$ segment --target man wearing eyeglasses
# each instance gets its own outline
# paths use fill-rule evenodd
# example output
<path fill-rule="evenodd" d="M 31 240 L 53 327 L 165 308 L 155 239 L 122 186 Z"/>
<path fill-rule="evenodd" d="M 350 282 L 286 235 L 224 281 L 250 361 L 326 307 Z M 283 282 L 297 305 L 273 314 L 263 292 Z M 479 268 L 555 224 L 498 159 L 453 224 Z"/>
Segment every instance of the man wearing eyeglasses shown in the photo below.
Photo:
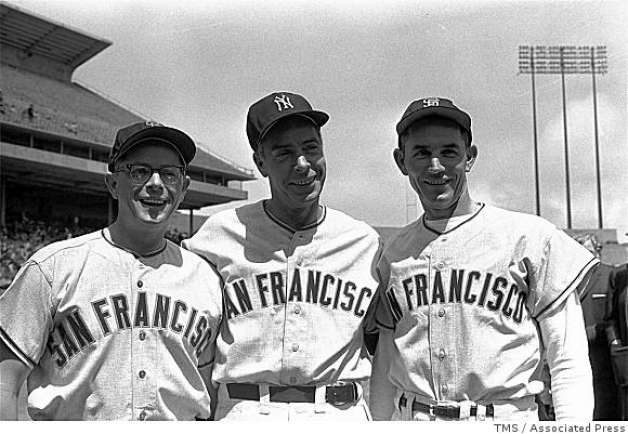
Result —
<path fill-rule="evenodd" d="M 215 336 L 223 312 L 219 279 L 205 261 L 164 238 L 171 216 L 181 202 L 190 182 L 185 170 L 197 151 L 193 140 L 181 131 L 151 122 L 133 124 L 118 131 L 110 157 L 105 182 L 110 193 L 118 202 L 118 216 L 111 225 L 97 232 L 51 244 L 35 253 L 22 268 L 0 300 L 0 420 L 15 419 L 17 415 L 17 394 L 28 376 L 28 410 L 31 418 L 37 420 L 184 420 L 207 419 L 210 415 L 210 398 L 204 379 L 211 366 Z"/>

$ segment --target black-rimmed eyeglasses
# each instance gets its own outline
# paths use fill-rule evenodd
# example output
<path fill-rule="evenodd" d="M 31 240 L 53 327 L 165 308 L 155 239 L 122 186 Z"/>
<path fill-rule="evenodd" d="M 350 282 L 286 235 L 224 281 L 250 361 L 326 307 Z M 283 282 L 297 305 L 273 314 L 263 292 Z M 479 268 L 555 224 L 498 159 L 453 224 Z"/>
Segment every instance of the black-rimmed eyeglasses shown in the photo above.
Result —
<path fill-rule="evenodd" d="M 185 168 L 181 166 L 162 166 L 158 168 L 154 168 L 148 165 L 142 164 L 127 164 L 123 168 L 119 168 L 113 172 L 127 172 L 132 182 L 138 184 L 143 184 L 147 182 L 155 172 L 159 173 L 160 178 L 165 184 L 172 185 L 176 184 L 180 182 L 185 172 Z"/>

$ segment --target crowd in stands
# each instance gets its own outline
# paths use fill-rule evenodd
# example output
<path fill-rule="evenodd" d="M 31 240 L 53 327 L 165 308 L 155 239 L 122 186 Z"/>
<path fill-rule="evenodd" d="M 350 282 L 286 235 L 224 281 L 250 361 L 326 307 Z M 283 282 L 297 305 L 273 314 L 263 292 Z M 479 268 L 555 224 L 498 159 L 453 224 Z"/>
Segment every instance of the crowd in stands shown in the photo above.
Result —
<path fill-rule="evenodd" d="M 23 214 L 21 219 L 10 222 L 4 227 L 0 228 L 0 290 L 7 287 L 19 269 L 34 252 L 52 242 L 71 238 L 91 231 L 94 229 L 80 226 L 76 218 L 70 225 L 59 222 L 47 222 L 32 219 Z"/>
<path fill-rule="evenodd" d="M 21 266 L 25 263 L 28 258 L 39 249 L 53 242 L 78 236 L 95 230 L 94 228 L 90 228 L 79 225 L 79 221 L 77 217 L 71 224 L 64 224 L 60 222 L 48 222 L 32 219 L 23 214 L 20 220 L 15 220 L 0 228 L 0 291 L 8 286 Z M 180 231 L 176 228 L 171 228 L 166 234 L 166 238 L 178 244 L 189 236 L 186 232 Z"/>

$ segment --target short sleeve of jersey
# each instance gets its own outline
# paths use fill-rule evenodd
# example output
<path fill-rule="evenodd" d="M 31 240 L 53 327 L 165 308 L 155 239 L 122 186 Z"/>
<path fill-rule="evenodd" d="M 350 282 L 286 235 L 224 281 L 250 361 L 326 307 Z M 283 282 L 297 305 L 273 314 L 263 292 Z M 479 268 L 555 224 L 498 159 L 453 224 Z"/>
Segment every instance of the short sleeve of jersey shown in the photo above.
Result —
<path fill-rule="evenodd" d="M 27 365 L 32 368 L 37 364 L 44 350 L 53 321 L 52 316 L 53 307 L 52 303 L 50 278 L 44 274 L 40 264 L 30 261 L 22 267 L 9 287 L 0 297 L 0 339 Z"/>
<path fill-rule="evenodd" d="M 198 367 L 201 372 L 205 372 L 204 376 L 209 377 L 212 369 L 216 351 L 216 339 L 219 328 L 218 324 L 206 337 L 206 341 L 202 344 L 198 353 Z"/>
<path fill-rule="evenodd" d="M 203 339 L 203 343 L 199 345 L 197 352 L 198 362 L 198 368 L 204 368 L 211 367 L 214 360 L 216 347 L 216 339 L 218 335 L 222 319 L 223 299 L 221 278 L 214 266 L 210 263 L 204 261 L 197 266 L 197 271 L 202 273 L 203 277 L 206 295 L 209 297 L 210 315 L 209 322 L 210 326 L 206 334 Z"/>
<path fill-rule="evenodd" d="M 530 308 L 533 317 L 538 318 L 555 306 L 559 305 L 588 278 L 589 273 L 599 262 L 591 253 L 561 230 L 553 229 L 546 241 L 541 247 L 540 257 L 531 276 L 530 288 L 533 296 L 531 298 L 532 304 Z"/>
<path fill-rule="evenodd" d="M 217 234 L 215 227 L 216 225 L 212 216 L 204 223 L 194 236 L 182 241 L 182 247 L 190 251 L 195 253 L 203 258 L 212 265 L 216 266 L 217 260 L 210 243 L 217 238 Z"/>
<path fill-rule="evenodd" d="M 388 280 L 383 281 L 380 269 L 383 258 L 383 243 L 380 237 L 378 239 L 379 246 L 377 254 L 375 256 L 372 265 L 371 273 L 376 279 L 378 286 L 376 290 L 375 295 L 370 304 L 366 316 L 365 315 L 364 328 L 366 333 L 376 333 L 379 326 L 377 323 L 377 318 L 380 302 L 380 298 L 385 290 Z"/>
<path fill-rule="evenodd" d="M 377 271 L 379 282 L 379 287 L 376 295 L 373 319 L 374 324 L 378 327 L 388 329 L 394 329 L 396 320 L 393 316 L 388 300 L 387 295 L 388 286 L 390 282 L 390 264 L 385 254 L 383 254 L 378 261 Z"/>

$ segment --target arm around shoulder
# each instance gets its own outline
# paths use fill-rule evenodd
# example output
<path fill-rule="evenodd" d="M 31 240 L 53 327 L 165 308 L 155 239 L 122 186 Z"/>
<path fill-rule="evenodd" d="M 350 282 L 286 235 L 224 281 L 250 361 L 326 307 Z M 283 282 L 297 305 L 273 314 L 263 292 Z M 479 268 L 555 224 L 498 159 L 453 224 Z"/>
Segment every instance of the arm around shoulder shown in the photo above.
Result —
<path fill-rule="evenodd" d="M 394 410 L 396 390 L 395 386 L 390 381 L 388 375 L 388 368 L 390 363 L 389 354 L 383 349 L 383 345 L 378 345 L 375 353 L 369 387 L 369 406 L 373 419 L 377 421 L 387 421 L 391 420 Z M 380 338 L 384 341 L 387 339 L 392 339 L 392 330 L 381 329 L 380 334 Z"/>
<path fill-rule="evenodd" d="M 18 412 L 18 397 L 21 387 L 31 370 L 27 365 L 12 352 L 2 340 L 0 341 L 0 420 L 17 420 Z"/>

